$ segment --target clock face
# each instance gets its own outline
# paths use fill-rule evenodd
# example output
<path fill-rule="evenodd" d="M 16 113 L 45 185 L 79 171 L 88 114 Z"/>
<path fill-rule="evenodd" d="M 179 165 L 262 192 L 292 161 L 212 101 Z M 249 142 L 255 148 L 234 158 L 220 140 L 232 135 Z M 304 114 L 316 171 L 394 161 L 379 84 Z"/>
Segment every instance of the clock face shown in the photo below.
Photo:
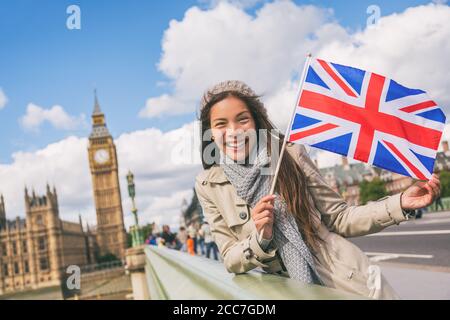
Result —
<path fill-rule="evenodd" d="M 109 159 L 109 154 L 108 150 L 104 149 L 100 149 L 95 152 L 94 159 L 98 164 L 102 164 L 106 163 Z"/>

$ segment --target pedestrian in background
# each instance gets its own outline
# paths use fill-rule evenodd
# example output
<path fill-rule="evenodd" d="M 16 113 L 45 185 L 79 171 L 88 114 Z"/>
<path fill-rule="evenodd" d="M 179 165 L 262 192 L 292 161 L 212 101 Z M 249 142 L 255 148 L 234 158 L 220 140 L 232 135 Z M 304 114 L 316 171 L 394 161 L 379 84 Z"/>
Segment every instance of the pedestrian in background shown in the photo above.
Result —
<path fill-rule="evenodd" d="M 197 235 L 197 242 L 200 248 L 200 251 L 201 255 L 205 255 L 205 242 L 204 233 L 201 227 L 199 228 Z"/>
<path fill-rule="evenodd" d="M 206 248 L 206 258 L 210 258 L 211 249 L 213 251 L 213 255 L 215 260 L 218 260 L 218 250 L 217 246 L 214 241 L 212 235 L 209 224 L 205 221 L 202 225 L 201 230 L 204 236 L 204 240 Z"/>
<path fill-rule="evenodd" d="M 163 227 L 163 231 L 161 235 L 162 239 L 163 238 L 165 246 L 174 249 L 176 246 L 176 238 L 174 234 L 170 231 L 170 227 L 168 225 L 164 225 Z"/>
<path fill-rule="evenodd" d="M 195 254 L 197 254 L 197 230 L 194 225 L 195 224 L 191 223 L 188 228 L 188 233 L 189 237 L 193 240 L 193 249 Z"/>
<path fill-rule="evenodd" d="M 195 242 L 193 238 L 191 238 L 188 234 L 187 243 L 187 250 L 189 254 L 194 256 L 195 255 L 196 255 L 194 248 L 195 246 Z"/>
<path fill-rule="evenodd" d="M 157 245 L 157 240 L 156 242 L 157 238 L 156 235 L 150 234 L 146 241 L 146 243 L 149 245 Z"/>
<path fill-rule="evenodd" d="M 444 207 L 442 202 L 441 195 L 440 195 L 436 198 L 435 203 L 435 209 L 437 212 L 438 208 L 439 207 L 440 207 L 442 211 L 443 209 L 444 211 Z"/>
<path fill-rule="evenodd" d="M 188 236 L 186 228 L 183 226 L 182 225 L 179 229 L 179 231 L 176 236 L 180 246 L 178 249 L 184 252 L 188 251 L 187 250 L 187 240 Z"/>

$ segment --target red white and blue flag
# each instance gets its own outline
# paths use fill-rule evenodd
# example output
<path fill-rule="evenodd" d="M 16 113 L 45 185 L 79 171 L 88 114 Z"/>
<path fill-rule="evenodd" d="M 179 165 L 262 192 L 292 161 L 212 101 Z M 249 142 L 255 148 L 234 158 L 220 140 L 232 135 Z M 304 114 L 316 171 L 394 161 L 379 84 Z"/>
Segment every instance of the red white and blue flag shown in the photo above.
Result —
<path fill-rule="evenodd" d="M 442 110 L 428 96 L 423 90 L 407 88 L 390 79 L 374 73 L 313 58 L 306 72 L 306 77 L 300 93 L 288 141 L 308 145 L 333 152 L 404 175 L 423 180 L 429 179 L 432 175 L 435 160 L 446 118 Z"/>

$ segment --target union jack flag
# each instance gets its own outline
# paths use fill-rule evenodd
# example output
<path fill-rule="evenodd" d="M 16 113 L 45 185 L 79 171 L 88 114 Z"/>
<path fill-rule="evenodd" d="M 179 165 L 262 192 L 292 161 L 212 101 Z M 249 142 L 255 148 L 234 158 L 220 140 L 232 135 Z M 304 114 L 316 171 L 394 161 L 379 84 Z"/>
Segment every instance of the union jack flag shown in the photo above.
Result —
<path fill-rule="evenodd" d="M 290 142 L 305 144 L 333 152 L 401 174 L 422 180 L 429 179 L 432 174 L 437 151 L 446 119 L 442 110 L 422 90 L 407 88 L 392 80 L 378 74 L 313 58 L 306 72 L 306 77 L 300 93 L 288 138 Z"/>

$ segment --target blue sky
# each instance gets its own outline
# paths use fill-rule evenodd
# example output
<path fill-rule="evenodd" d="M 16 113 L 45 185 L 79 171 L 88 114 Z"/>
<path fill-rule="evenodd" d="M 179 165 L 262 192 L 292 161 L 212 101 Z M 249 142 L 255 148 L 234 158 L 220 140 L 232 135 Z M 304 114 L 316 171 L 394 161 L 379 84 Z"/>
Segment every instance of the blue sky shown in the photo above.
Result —
<path fill-rule="evenodd" d="M 9 1 L 1 0 L 0 5 L 0 87 L 8 98 L 8 103 L 0 112 L 0 132 L 1 136 L 0 163 L 11 163 L 11 154 L 16 151 L 34 151 L 70 135 L 87 136 L 90 131 L 90 115 L 93 103 L 93 88 L 97 88 L 101 106 L 106 114 L 108 125 L 114 138 L 123 133 L 151 127 L 156 127 L 166 132 L 194 119 L 195 114 L 189 114 L 148 119 L 137 117 L 149 97 L 172 92 L 165 76 L 158 71 L 157 64 L 161 55 L 161 43 L 164 32 L 172 19 L 181 20 L 186 10 L 195 5 L 206 8 L 207 4 L 196 1 L 138 1 L 117 1 L 95 0 L 83 1 L 47 0 L 37 1 L 27 0 Z M 18 119 L 23 116 L 30 102 L 47 109 L 60 104 L 67 113 L 73 116 L 85 114 L 88 125 L 74 130 L 57 129 L 46 122 L 37 132 L 23 130 Z M 312 1 L 294 1 L 333 9 L 336 18 L 342 26 L 354 30 L 362 29 L 367 19 L 366 9 L 373 1 Z M 377 1 L 383 15 L 400 12 L 411 6 L 415 6 L 429 1 Z M 71 3 L 81 7 L 81 30 L 67 30 L 66 25 L 66 9 Z M 247 10 L 251 12 L 263 4 Z"/>

